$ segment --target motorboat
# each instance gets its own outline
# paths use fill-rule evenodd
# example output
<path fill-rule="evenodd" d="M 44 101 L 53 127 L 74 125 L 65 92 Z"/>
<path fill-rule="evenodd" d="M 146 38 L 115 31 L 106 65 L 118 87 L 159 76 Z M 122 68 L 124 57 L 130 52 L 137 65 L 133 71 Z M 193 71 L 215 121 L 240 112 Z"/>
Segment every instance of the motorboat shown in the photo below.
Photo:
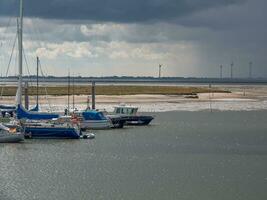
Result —
<path fill-rule="evenodd" d="M 17 130 L 13 131 L 7 127 L 2 124 L 0 124 L 0 143 L 16 143 L 21 142 L 24 140 L 24 136 L 22 133 L 15 131 Z"/>
<path fill-rule="evenodd" d="M 111 123 L 112 121 L 112 128 L 123 128 L 126 122 L 126 119 L 118 115 L 106 115 L 107 118 L 110 119 Z"/>
<path fill-rule="evenodd" d="M 120 106 L 115 106 L 114 111 L 111 115 L 108 115 L 108 117 L 117 116 L 119 116 L 126 121 L 125 124 L 126 125 L 148 125 L 154 118 L 155 117 L 145 115 L 141 115 L 137 114 L 138 108 L 139 107 L 134 106 L 118 105 Z"/>
<path fill-rule="evenodd" d="M 87 111 L 82 111 L 74 112 L 73 115 L 73 119 L 78 121 L 78 122 L 80 126 L 81 130 L 87 130 L 104 129 L 108 129 L 113 127 L 111 120 L 104 115 L 103 112 L 98 111 L 94 110 L 85 110 Z"/>

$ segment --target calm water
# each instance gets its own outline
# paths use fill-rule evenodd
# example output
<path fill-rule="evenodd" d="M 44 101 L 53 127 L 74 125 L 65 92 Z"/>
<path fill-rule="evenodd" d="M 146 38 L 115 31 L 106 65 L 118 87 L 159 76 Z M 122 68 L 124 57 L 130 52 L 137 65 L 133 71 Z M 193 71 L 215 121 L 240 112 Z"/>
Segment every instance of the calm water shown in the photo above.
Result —
<path fill-rule="evenodd" d="M 157 113 L 153 125 L 146 127 L 129 128 L 118 130 L 98 131 L 95 140 L 29 140 L 22 144 L 0 144 L 0 200 L 27 200 L 32 199 L 47 200 L 124 199 L 160 199 L 180 199 L 193 200 L 198 199 L 235 200 L 258 199 L 267 200 L 267 111 L 256 112 L 179 112 Z"/>

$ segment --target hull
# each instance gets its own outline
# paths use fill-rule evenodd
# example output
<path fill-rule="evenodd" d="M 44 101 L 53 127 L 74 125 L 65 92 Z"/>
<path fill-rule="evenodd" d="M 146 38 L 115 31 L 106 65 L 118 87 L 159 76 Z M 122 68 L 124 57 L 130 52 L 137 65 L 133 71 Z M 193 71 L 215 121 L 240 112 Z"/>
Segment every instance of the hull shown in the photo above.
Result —
<path fill-rule="evenodd" d="M 1 134 L 0 137 L 0 143 L 18 143 L 23 141 L 24 139 L 24 135 L 20 134 Z"/>
<path fill-rule="evenodd" d="M 80 126 L 82 130 L 89 130 L 104 129 L 108 129 L 112 127 L 112 125 L 110 121 L 108 120 L 84 120 L 80 122 Z"/>
<path fill-rule="evenodd" d="M 79 133 L 77 132 L 75 128 L 64 128 L 46 127 L 24 127 L 25 129 L 25 135 L 29 136 L 31 138 L 44 138 L 67 139 L 79 139 L 80 137 Z"/>
<path fill-rule="evenodd" d="M 154 118 L 151 116 L 127 116 L 126 118 L 125 116 L 126 122 L 125 124 L 128 125 L 132 125 L 139 126 L 146 125 L 150 124 L 150 123 Z"/>
<path fill-rule="evenodd" d="M 108 115 L 107 117 L 111 120 L 112 124 L 112 128 L 123 128 L 126 122 L 126 119 L 122 118 L 124 117 L 116 116 Z"/>

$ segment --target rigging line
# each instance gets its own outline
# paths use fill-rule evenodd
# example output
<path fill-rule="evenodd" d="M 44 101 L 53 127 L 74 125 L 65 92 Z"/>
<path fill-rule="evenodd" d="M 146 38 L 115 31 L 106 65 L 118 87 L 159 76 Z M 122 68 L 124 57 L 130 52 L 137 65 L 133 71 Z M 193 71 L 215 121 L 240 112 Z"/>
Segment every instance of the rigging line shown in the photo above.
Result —
<path fill-rule="evenodd" d="M 9 17 L 8 23 L 7 24 L 4 32 L 3 32 L 3 38 L 2 39 L 4 39 L 7 32 L 7 31 L 10 25 L 12 17 Z M 3 47 L 3 42 L 0 40 L 0 51 L 2 46 Z M 0 59 L 0 61 L 3 59 Z M 2 76 L 2 73 L 1 73 L 1 76 Z M 0 64 L 2 64 L 0 63 Z M 1 71 L 2 72 L 2 71 Z"/>
<path fill-rule="evenodd" d="M 3 31 L 4 35 L 7 33 L 7 32 L 10 26 L 11 22 L 11 20 L 14 18 L 12 17 L 15 12 L 16 11 L 12 10 L 12 13 L 9 14 L 11 14 L 9 18 L 8 17 L 8 22 L 6 26 L 4 27 L 6 27 L 4 33 Z M 11 6 L 15 6 L 16 5 L 15 1 L 13 1 L 13 5 Z"/>
<path fill-rule="evenodd" d="M 12 9 L 11 13 L 9 14 L 11 14 L 9 18 L 8 17 L 8 22 L 5 27 L 5 31 L 3 33 L 4 37 L 3 35 L 3 39 L 4 39 L 7 32 L 11 25 L 11 22 L 13 18 L 12 16 L 13 16 L 15 12 L 16 11 Z M 14 6 L 16 5 L 16 1 L 13 1 L 11 5 Z M 1 41 L 0 40 L 0 50 L 2 45 Z M 12 42 L 11 40 L 9 44 L 8 42 L 8 47 Z M 16 32 L 17 34 L 17 31 Z"/>
<path fill-rule="evenodd" d="M 12 17 L 9 17 L 9 18 L 6 28 L 4 32 L 4 36 L 6 34 L 9 28 L 11 23 Z"/>
<path fill-rule="evenodd" d="M 45 93 L 46 93 L 45 97 L 48 103 L 50 113 L 51 111 L 52 113 L 52 109 L 51 104 L 49 100 L 48 95 L 47 88 L 45 86 Z"/>
<path fill-rule="evenodd" d="M 44 35 L 36 25 L 35 23 L 32 23 L 32 29 L 31 29 L 35 35 L 36 36 L 36 40 L 37 44 L 41 47 L 44 47 L 43 43 L 42 45 L 43 42 L 41 41 L 45 41 L 45 39 Z M 43 68 L 43 74 L 48 75 L 46 74 L 48 73 L 44 72 L 45 68 L 44 70 Z M 41 65 L 40 68 L 42 71 Z"/>
<path fill-rule="evenodd" d="M 27 69 L 27 73 L 28 71 L 30 83 L 32 83 L 32 80 L 29 68 L 26 56 L 24 49 L 23 47 L 23 54 L 25 62 Z"/>
<path fill-rule="evenodd" d="M 12 48 L 11 57 L 10 55 L 8 66 L 6 73 L 5 77 L 6 76 L 7 77 L 10 67 L 11 62 L 12 60 L 13 54 L 17 39 L 17 34 L 16 34 L 14 42 Z"/>
<path fill-rule="evenodd" d="M 47 87 L 45 85 L 45 93 L 46 93 L 45 97 L 48 103 L 49 107 L 49 111 L 52 112 L 52 109 L 51 104 L 48 97 Z M 42 68 L 41 62 L 39 59 L 39 68 L 41 73 L 44 79 L 45 75 Z"/>
<path fill-rule="evenodd" d="M 9 61 L 7 69 L 5 76 L 6 77 L 7 77 L 10 67 L 10 66 L 12 59 L 14 51 L 15 45 L 16 45 L 17 37 L 17 33 L 13 44 L 11 55 L 9 59 Z M 2 97 L 4 88 L 4 87 L 2 84 L 1 93 L 0 97 Z"/>
<path fill-rule="evenodd" d="M 18 76 L 18 74 L 17 70 L 18 70 L 16 66 L 17 66 L 18 55 L 18 51 L 15 51 L 15 57 L 14 61 L 15 71 L 14 69 L 15 73 L 14 76 Z"/>
<path fill-rule="evenodd" d="M 3 33 L 3 40 L 5 35 L 6 35 L 7 31 L 10 26 L 12 17 L 9 17 L 9 19 L 4 32 Z M 3 44 L 1 41 L 0 46 L 0 47 L 4 46 L 1 44 Z"/>
<path fill-rule="evenodd" d="M 36 35 L 36 39 L 37 43 L 40 43 L 38 44 L 41 48 L 42 46 L 41 41 L 44 41 L 44 37 L 41 35 L 41 31 L 36 27 L 34 23 L 32 23 L 32 29 L 35 35 Z"/>

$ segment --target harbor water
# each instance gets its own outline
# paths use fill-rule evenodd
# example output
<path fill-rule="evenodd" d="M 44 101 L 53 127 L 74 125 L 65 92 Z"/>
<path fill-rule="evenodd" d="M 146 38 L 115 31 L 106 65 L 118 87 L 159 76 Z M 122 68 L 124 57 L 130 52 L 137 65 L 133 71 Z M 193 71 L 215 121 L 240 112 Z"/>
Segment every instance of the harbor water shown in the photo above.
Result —
<path fill-rule="evenodd" d="M 156 118 L 149 127 L 127 127 L 123 129 L 96 131 L 96 139 L 92 140 L 27 140 L 22 144 L 0 144 L 0 200 L 7 200 L 55 200 L 116 199 L 135 200 L 144 199 L 159 200 L 166 199 L 205 200 L 209 199 L 224 200 L 248 200 L 252 199 L 263 200 L 267 199 L 267 111 L 218 111 L 210 112 L 206 111 L 190 112 L 180 111 L 182 112 L 172 112 L 152 113 Z"/>

